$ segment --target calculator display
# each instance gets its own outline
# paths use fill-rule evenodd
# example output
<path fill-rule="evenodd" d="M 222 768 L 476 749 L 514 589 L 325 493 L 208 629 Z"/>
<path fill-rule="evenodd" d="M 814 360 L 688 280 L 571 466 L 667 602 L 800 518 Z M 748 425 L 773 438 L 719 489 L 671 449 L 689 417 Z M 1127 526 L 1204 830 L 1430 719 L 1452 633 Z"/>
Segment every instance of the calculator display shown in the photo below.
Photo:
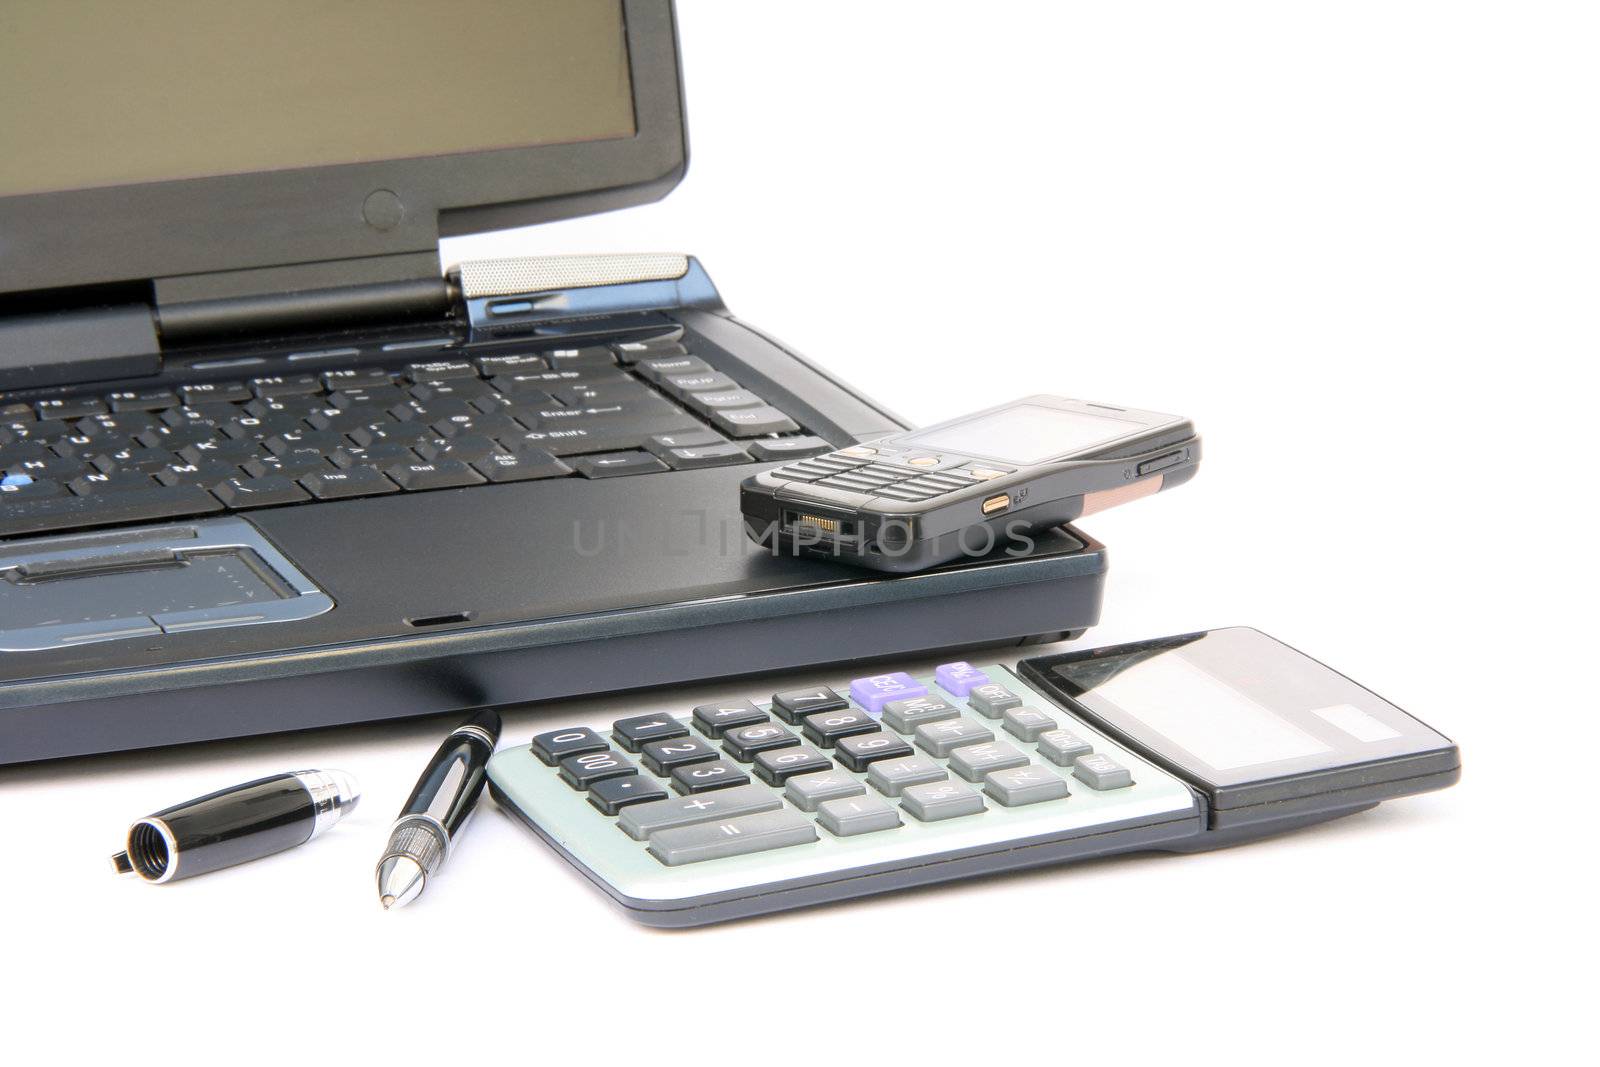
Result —
<path fill-rule="evenodd" d="M 1146 423 L 1109 416 L 1024 403 L 947 424 L 902 439 L 905 443 L 1021 465 L 1033 464 L 1100 446 L 1141 429 Z"/>
<path fill-rule="evenodd" d="M 1225 786 L 1339 768 L 1438 749 L 1449 741 L 1373 692 L 1271 637 L 1249 628 L 1232 628 L 1099 650 L 1052 667 L 1071 697 L 1091 713 L 1212 785 Z"/>

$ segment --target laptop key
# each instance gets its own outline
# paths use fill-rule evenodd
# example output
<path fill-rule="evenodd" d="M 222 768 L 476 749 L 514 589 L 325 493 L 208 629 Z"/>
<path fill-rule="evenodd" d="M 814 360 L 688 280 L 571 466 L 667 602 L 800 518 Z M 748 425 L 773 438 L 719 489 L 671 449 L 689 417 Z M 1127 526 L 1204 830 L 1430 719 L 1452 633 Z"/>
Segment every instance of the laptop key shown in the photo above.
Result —
<path fill-rule="evenodd" d="M 385 467 L 397 464 L 416 462 L 417 453 L 402 445 L 391 443 L 381 443 L 366 447 L 350 445 L 337 449 L 328 457 L 335 467 L 342 469 L 358 466 L 368 466 Z"/>
<path fill-rule="evenodd" d="M 152 411 L 177 406 L 179 401 L 176 393 L 168 389 L 144 389 L 146 390 L 120 391 L 108 394 L 107 399 L 112 412 L 139 411 Z"/>
<path fill-rule="evenodd" d="M 68 419 L 103 413 L 108 410 L 106 403 L 97 397 L 79 397 L 36 401 L 35 408 L 38 419 Z"/>
<path fill-rule="evenodd" d="M 464 378 L 475 378 L 479 375 L 477 369 L 472 362 L 464 360 L 444 360 L 409 364 L 406 369 L 406 377 L 414 383 Z"/>
<path fill-rule="evenodd" d="M 187 406 L 215 402 L 242 402 L 251 399 L 253 395 L 248 386 L 242 382 L 221 382 L 217 383 L 199 383 L 180 387 L 178 391 L 182 403 Z"/>
<path fill-rule="evenodd" d="M 100 471 L 133 470 L 149 474 L 179 462 L 175 454 L 165 450 L 136 446 L 109 452 L 98 452 L 90 457 L 91 464 Z"/>
<path fill-rule="evenodd" d="M 298 453 L 287 456 L 266 456 L 243 463 L 242 469 L 246 475 L 252 478 L 279 476 L 292 480 L 329 470 L 327 459 L 319 454 Z"/>
<path fill-rule="evenodd" d="M 156 472 L 153 477 L 162 485 L 169 487 L 195 487 L 208 488 L 240 474 L 240 468 L 234 464 L 219 462 L 205 462 L 173 465 Z"/>
<path fill-rule="evenodd" d="M 120 471 L 111 473 L 96 473 L 82 475 L 68 482 L 68 488 L 74 493 L 80 496 L 89 496 L 101 493 L 151 488 L 155 483 L 150 474 L 134 471 Z"/>
<path fill-rule="evenodd" d="M 251 379 L 250 386 L 258 398 L 270 398 L 316 394 L 322 391 L 322 383 L 317 376 L 308 374 L 289 376 L 274 376 Z"/>
<path fill-rule="evenodd" d="M 423 464 L 398 465 L 388 468 L 385 472 L 389 478 L 408 491 L 417 491 L 482 484 L 486 479 L 465 463 L 457 460 L 440 460 Z"/>
<path fill-rule="evenodd" d="M 35 479 L 25 474 L 8 474 L 0 478 L 0 505 L 9 508 L 17 501 L 63 496 L 67 490 L 60 483 L 46 479 Z M 4 526 L 0 523 L 0 533 L 4 533 Z"/>
<path fill-rule="evenodd" d="M 700 428 L 688 430 L 658 434 L 651 436 L 646 443 L 647 448 L 658 453 L 666 449 L 701 447 L 726 443 L 726 438 L 708 429 Z"/>
<path fill-rule="evenodd" d="M 332 392 L 373 387 L 389 386 L 392 380 L 389 372 L 382 368 L 351 368 L 327 371 L 323 372 L 321 376 L 324 388 L 328 391 Z"/>
<path fill-rule="evenodd" d="M 703 391 L 689 393 L 684 399 L 689 407 L 703 414 L 708 414 L 712 411 L 764 406 L 768 403 L 764 399 L 745 389 L 726 390 Z"/>
<path fill-rule="evenodd" d="M 740 464 L 751 462 L 751 456 L 743 449 L 731 441 L 720 444 L 698 447 L 689 447 L 666 449 L 659 453 L 662 459 L 674 469 L 679 470 Z"/>
<path fill-rule="evenodd" d="M 221 502 L 197 485 L 169 488 L 161 487 L 88 497 L 63 495 L 18 499 L 12 494 L 4 495 L 5 507 L 0 508 L 0 536 L 13 536 L 104 525 L 113 525 L 218 512 L 224 509 Z"/>
<path fill-rule="evenodd" d="M 491 437 L 472 434 L 463 435 L 424 443 L 418 446 L 417 453 L 429 462 L 452 460 L 467 463 L 473 463 L 487 458 L 499 450 L 495 440 Z"/>
<path fill-rule="evenodd" d="M 10 463 L 0 469 L 0 473 L 24 474 L 36 480 L 46 479 L 66 482 L 87 472 L 83 458 L 48 455 L 39 458 Z"/>
<path fill-rule="evenodd" d="M 663 462 L 647 452 L 616 452 L 598 455 L 581 456 L 574 460 L 573 467 L 581 475 L 593 479 L 661 472 L 669 469 Z"/>
<path fill-rule="evenodd" d="M 212 493 L 230 509 L 237 510 L 302 502 L 310 499 L 310 495 L 290 478 L 283 475 L 265 475 L 267 476 L 229 479 L 212 488 Z"/>
<path fill-rule="evenodd" d="M 346 470 L 314 474 L 299 479 L 301 485 L 319 500 L 343 499 L 392 493 L 400 491 L 400 487 L 385 477 L 381 471 L 370 467 L 354 467 Z"/>
<path fill-rule="evenodd" d="M 732 437 L 751 437 L 795 432 L 800 427 L 783 412 L 770 406 L 712 411 L 711 420 L 715 426 Z"/>
<path fill-rule="evenodd" d="M 571 474 L 573 469 L 545 451 L 531 448 L 510 452 L 494 453 L 480 460 L 474 461 L 471 465 L 491 482 L 507 482 L 559 477 Z"/>
<path fill-rule="evenodd" d="M 559 369 L 583 367 L 612 367 L 616 365 L 616 358 L 609 348 L 604 346 L 588 346 L 576 348 L 566 348 L 550 350 L 541 353 L 553 369 Z"/>

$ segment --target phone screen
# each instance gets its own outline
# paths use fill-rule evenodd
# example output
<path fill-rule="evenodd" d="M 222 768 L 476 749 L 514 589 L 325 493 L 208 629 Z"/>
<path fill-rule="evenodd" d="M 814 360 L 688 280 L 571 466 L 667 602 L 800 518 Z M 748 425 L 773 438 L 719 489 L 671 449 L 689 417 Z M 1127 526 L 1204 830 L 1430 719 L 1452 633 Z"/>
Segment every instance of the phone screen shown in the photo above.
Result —
<path fill-rule="evenodd" d="M 933 428 L 903 439 L 904 443 L 1026 465 L 1090 449 L 1131 434 L 1146 424 L 1138 421 L 1026 403 Z"/>

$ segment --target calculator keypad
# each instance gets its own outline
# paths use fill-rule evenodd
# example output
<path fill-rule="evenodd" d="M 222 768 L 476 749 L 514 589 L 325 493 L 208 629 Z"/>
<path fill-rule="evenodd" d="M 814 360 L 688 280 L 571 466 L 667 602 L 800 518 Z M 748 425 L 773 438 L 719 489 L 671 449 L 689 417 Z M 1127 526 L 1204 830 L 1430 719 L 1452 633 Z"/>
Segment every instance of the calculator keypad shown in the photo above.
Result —
<path fill-rule="evenodd" d="M 617 719 L 606 735 L 584 726 L 540 733 L 522 756 L 541 775 L 556 777 L 569 789 L 585 791 L 587 819 L 612 821 L 639 856 L 660 870 L 757 855 L 858 847 L 900 841 L 899 851 L 936 848 L 938 839 L 1041 812 L 1070 812 L 1121 791 L 1135 794 L 1138 776 L 1148 774 L 1153 787 L 1172 790 L 1153 767 L 1106 748 L 1098 734 L 1054 709 L 1006 669 L 958 662 L 942 665 L 928 678 L 895 672 L 857 677 L 847 684 L 776 692 L 767 703 L 736 699 L 693 707 L 687 716 L 658 713 Z M 598 829 L 566 825 L 562 840 L 571 846 Z"/>

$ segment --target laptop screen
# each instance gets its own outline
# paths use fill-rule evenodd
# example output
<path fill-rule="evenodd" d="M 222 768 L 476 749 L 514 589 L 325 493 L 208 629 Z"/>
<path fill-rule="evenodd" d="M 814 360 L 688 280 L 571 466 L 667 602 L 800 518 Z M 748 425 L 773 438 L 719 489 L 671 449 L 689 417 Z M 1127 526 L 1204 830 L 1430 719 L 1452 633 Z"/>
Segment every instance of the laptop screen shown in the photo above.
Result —
<path fill-rule="evenodd" d="M 621 0 L 140 0 L 6 0 L 0 17 L 0 196 L 631 137 L 635 123 Z"/>

